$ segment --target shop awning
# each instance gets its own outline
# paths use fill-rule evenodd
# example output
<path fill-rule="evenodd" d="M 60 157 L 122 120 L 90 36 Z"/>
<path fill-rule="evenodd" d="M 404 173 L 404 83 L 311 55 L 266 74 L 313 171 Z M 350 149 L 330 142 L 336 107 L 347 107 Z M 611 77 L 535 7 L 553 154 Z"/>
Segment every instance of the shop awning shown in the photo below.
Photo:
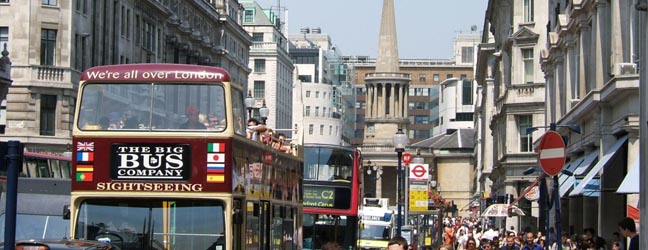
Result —
<path fill-rule="evenodd" d="M 630 170 L 626 175 L 616 192 L 619 193 L 640 193 L 639 189 L 640 183 L 640 168 L 639 159 L 636 159 L 633 163 Z"/>
<path fill-rule="evenodd" d="M 601 169 L 603 169 L 616 154 L 619 150 L 626 142 L 629 137 L 625 136 L 617 140 L 617 141 L 604 155 L 589 171 L 586 176 L 582 179 L 570 194 L 570 196 L 575 196 L 583 194 L 584 195 L 588 194 L 583 192 L 588 185 L 593 185 L 589 183 L 597 176 Z"/>
<path fill-rule="evenodd" d="M 560 196 L 563 197 L 570 191 L 571 191 L 574 186 L 575 181 L 577 176 L 581 176 L 585 174 L 590 169 L 597 158 L 599 153 L 598 151 L 593 151 L 578 158 L 570 165 L 565 167 L 565 169 L 574 174 L 572 176 L 565 174 L 560 174 L 559 179 L 560 186 L 559 187 Z"/>

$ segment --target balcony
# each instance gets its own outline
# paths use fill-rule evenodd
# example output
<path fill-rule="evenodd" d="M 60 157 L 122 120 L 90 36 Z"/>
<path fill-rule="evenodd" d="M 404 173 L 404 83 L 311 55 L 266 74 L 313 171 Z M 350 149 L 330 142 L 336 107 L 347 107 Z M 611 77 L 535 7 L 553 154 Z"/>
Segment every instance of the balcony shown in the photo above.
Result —
<path fill-rule="evenodd" d="M 12 73 L 14 82 L 14 86 L 34 86 L 52 88 L 72 89 L 80 79 L 81 72 L 71 68 L 51 66 L 41 65 L 35 65 L 27 66 L 17 65 L 12 67 Z"/>
<path fill-rule="evenodd" d="M 289 56 L 285 48 L 274 42 L 253 42 L 251 47 L 250 52 L 251 55 L 264 53 L 273 53 L 282 54 L 282 55 L 287 57 Z"/>

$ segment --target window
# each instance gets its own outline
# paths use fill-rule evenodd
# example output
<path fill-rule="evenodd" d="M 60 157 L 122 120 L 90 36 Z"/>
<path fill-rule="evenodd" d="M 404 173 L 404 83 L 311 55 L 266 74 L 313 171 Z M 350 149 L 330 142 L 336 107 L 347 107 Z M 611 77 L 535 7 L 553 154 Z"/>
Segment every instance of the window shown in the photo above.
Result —
<path fill-rule="evenodd" d="M 253 23 L 254 21 L 254 15 L 255 11 L 252 9 L 246 9 L 245 11 L 244 9 L 243 22 L 244 23 Z"/>
<path fill-rule="evenodd" d="M 474 114 L 472 113 L 456 113 L 456 116 L 455 121 L 473 121 L 473 118 Z"/>
<path fill-rule="evenodd" d="M 10 0 L 0 0 L 0 3 L 9 3 Z"/>
<path fill-rule="evenodd" d="M 265 81 L 254 81 L 254 87 L 253 92 L 254 98 L 259 99 L 261 99 L 265 97 Z"/>
<path fill-rule="evenodd" d="M 429 120 L 429 117 L 427 116 L 418 115 L 414 117 L 415 121 L 415 124 L 428 124 Z"/>
<path fill-rule="evenodd" d="M 534 68 L 533 61 L 533 56 L 534 52 L 533 48 L 526 48 L 528 49 L 523 49 L 521 50 L 523 59 L 524 69 L 524 83 L 531 84 L 533 83 Z"/>
<path fill-rule="evenodd" d="M 311 107 L 310 106 L 306 106 L 305 111 L 305 116 L 310 116 L 310 111 Z"/>
<path fill-rule="evenodd" d="M 446 76 L 446 80 L 447 79 L 453 78 L 453 74 L 447 74 Z"/>
<path fill-rule="evenodd" d="M 329 128 L 329 133 L 328 134 L 329 136 L 332 135 L 332 129 L 333 131 L 332 127 L 334 126 L 330 125 Z"/>
<path fill-rule="evenodd" d="M 324 135 L 324 125 L 320 125 L 320 135 Z"/>
<path fill-rule="evenodd" d="M 439 81 L 440 79 L 440 78 L 439 74 L 434 74 L 433 77 L 433 81 Z"/>
<path fill-rule="evenodd" d="M 430 137 L 430 131 L 428 130 L 413 130 L 414 132 L 413 138 L 420 139 L 426 139 Z M 412 137 L 411 134 L 410 137 Z"/>
<path fill-rule="evenodd" d="M 464 79 L 462 89 L 463 87 L 462 94 L 462 104 L 465 105 L 472 105 L 472 83 L 470 80 Z"/>
<path fill-rule="evenodd" d="M 314 125 L 313 124 L 309 124 L 309 135 L 312 135 L 314 130 Z"/>
<path fill-rule="evenodd" d="M 323 107 L 322 116 L 323 117 L 327 117 L 326 111 L 327 111 L 326 107 Z"/>
<path fill-rule="evenodd" d="M 5 45 L 7 46 L 7 50 L 9 50 L 8 45 L 8 40 L 9 28 L 7 27 L 0 27 L 0 51 L 2 51 L 5 49 Z"/>
<path fill-rule="evenodd" d="M 265 71 L 265 59 L 254 59 L 254 71 L 258 73 L 264 73 Z"/>
<path fill-rule="evenodd" d="M 42 5 L 55 6 L 57 5 L 57 1 L 55 0 L 42 0 Z"/>
<path fill-rule="evenodd" d="M 467 75 L 465 74 L 461 74 L 460 77 L 461 80 L 463 80 L 467 78 Z"/>
<path fill-rule="evenodd" d="M 462 63 L 473 63 L 473 47 L 462 47 L 461 50 L 461 59 Z"/>
<path fill-rule="evenodd" d="M 54 95 L 41 95 L 40 106 L 40 135 L 44 135 L 55 136 L 55 127 L 56 109 L 57 97 Z"/>
<path fill-rule="evenodd" d="M 526 133 L 526 129 L 532 127 L 532 115 L 519 115 L 518 118 L 518 124 L 520 139 L 520 152 L 532 152 L 533 150 L 533 142 L 532 135 Z"/>
<path fill-rule="evenodd" d="M 156 30 L 154 24 L 148 20 L 143 19 L 142 36 L 143 34 L 142 44 L 143 48 L 147 49 L 148 51 L 153 52 L 156 50 L 156 44 L 155 40 L 156 34 L 155 35 Z"/>
<path fill-rule="evenodd" d="M 426 81 L 426 75 L 424 74 L 419 74 L 419 81 L 423 81 L 422 82 Z"/>
<path fill-rule="evenodd" d="M 317 91 L 315 93 L 315 98 L 319 98 L 319 93 L 321 92 Z"/>
<path fill-rule="evenodd" d="M 41 65 L 54 65 L 54 59 L 56 44 L 57 30 L 49 29 L 41 29 Z"/>
<path fill-rule="evenodd" d="M 534 9 L 533 4 L 534 6 L 534 0 L 523 0 L 524 2 L 523 10 L 524 18 L 524 22 L 533 22 L 534 20 Z"/>
<path fill-rule="evenodd" d="M 315 107 L 315 117 L 318 117 L 319 115 L 319 106 L 317 107 Z"/>
<path fill-rule="evenodd" d="M 126 10 L 125 6 L 122 5 L 121 8 L 121 35 L 123 36 L 127 35 L 126 34 L 127 25 L 125 21 L 126 21 Z"/>
<path fill-rule="evenodd" d="M 254 32 L 252 35 L 252 41 L 255 42 L 263 42 L 264 40 L 264 33 Z"/>
<path fill-rule="evenodd" d="M 306 97 L 310 97 L 311 93 L 311 91 L 306 91 Z"/>

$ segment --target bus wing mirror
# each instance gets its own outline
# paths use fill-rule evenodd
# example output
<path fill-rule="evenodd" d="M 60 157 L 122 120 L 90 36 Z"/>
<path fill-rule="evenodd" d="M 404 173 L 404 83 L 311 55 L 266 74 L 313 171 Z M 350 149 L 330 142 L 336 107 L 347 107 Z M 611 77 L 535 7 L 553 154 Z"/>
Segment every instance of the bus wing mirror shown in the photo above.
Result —
<path fill-rule="evenodd" d="M 69 220 L 70 218 L 70 210 L 69 205 L 65 205 L 64 204 L 62 213 L 63 215 L 63 219 L 65 220 Z"/>

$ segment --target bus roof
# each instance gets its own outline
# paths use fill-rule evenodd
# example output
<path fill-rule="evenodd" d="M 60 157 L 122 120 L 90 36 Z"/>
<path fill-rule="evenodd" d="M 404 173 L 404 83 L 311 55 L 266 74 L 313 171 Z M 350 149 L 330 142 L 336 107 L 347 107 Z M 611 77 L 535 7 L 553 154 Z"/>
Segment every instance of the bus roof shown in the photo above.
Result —
<path fill-rule="evenodd" d="M 228 72 L 221 68 L 217 67 L 183 64 L 169 64 L 155 63 L 153 64 L 128 64 L 100 66 L 90 68 L 82 73 L 81 80 L 85 81 L 116 82 L 141 81 L 172 82 L 229 82 L 230 78 Z"/>

